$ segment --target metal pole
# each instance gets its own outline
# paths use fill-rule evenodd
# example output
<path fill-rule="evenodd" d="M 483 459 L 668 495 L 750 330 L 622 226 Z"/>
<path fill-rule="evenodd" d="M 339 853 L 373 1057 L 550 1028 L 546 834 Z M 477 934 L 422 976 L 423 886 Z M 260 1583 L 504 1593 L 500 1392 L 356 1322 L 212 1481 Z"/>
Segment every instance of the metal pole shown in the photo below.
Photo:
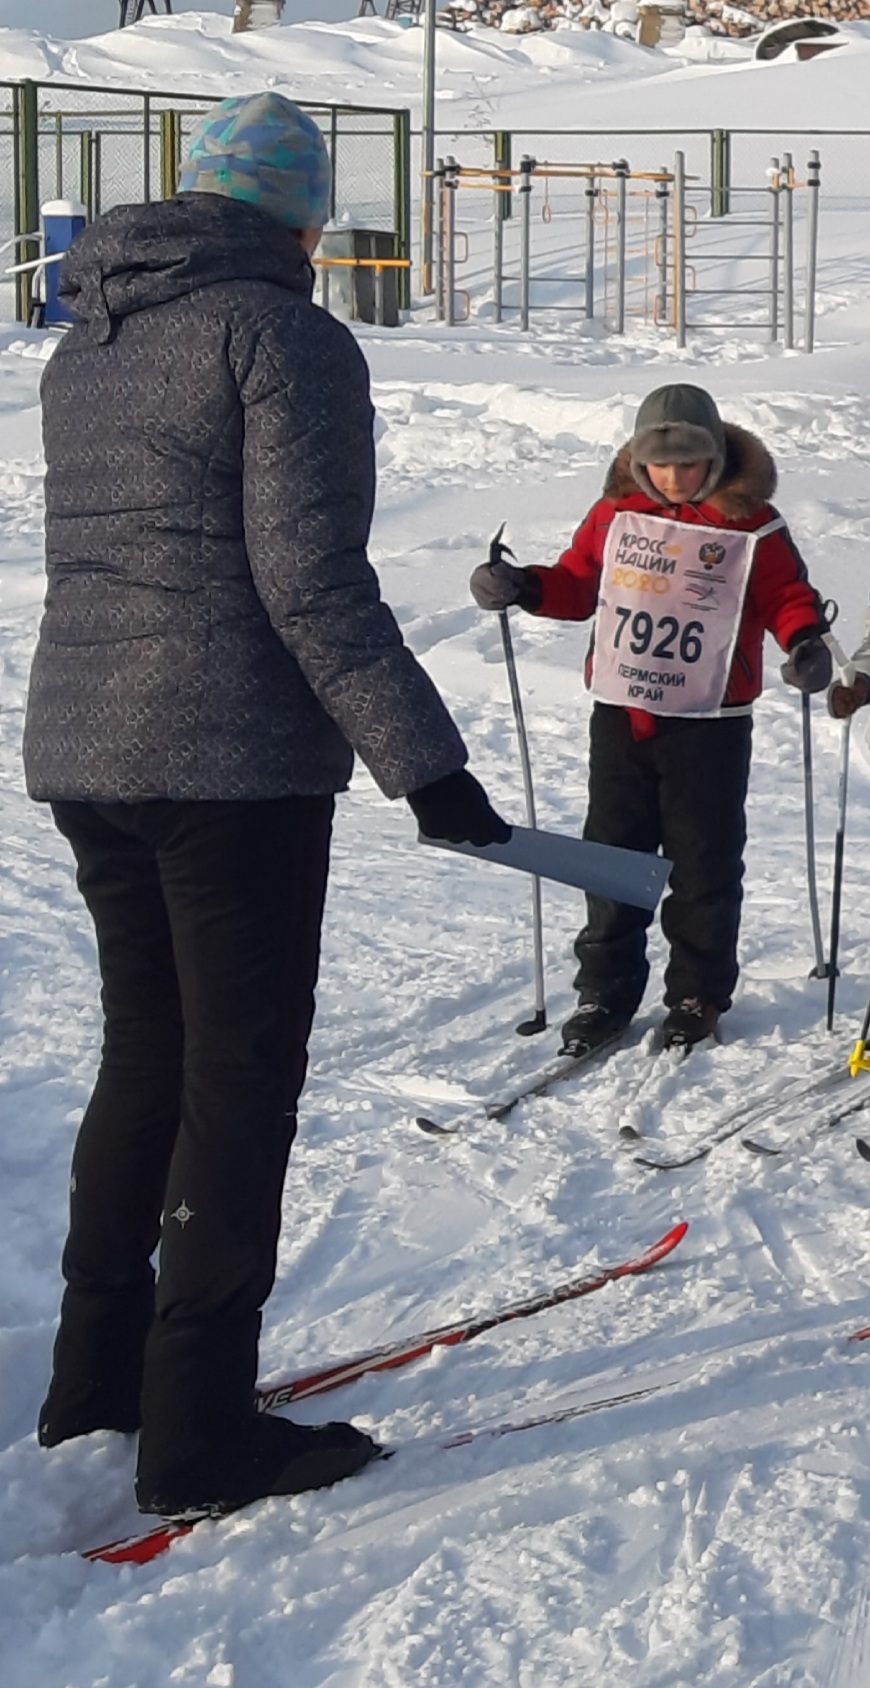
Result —
<path fill-rule="evenodd" d="M 519 746 L 528 823 L 531 828 L 536 829 L 536 813 L 529 751 L 507 609 L 499 611 L 499 621 Z M 540 877 L 532 876 L 532 889 L 535 990 L 534 1014 L 530 1020 L 522 1022 L 515 1028 L 520 1035 L 529 1036 L 545 1029 L 547 1025 L 544 974 L 541 892 Z"/>
<path fill-rule="evenodd" d="M 26 78 L 19 84 L 17 108 L 18 123 L 16 127 L 18 167 L 16 183 L 16 234 L 37 234 L 40 224 L 39 147 L 38 135 L 39 117 L 37 84 Z M 32 270 L 16 275 L 16 314 L 19 321 L 29 323 L 32 303 Z M 40 257 L 39 239 L 17 242 L 15 261 L 21 263 L 36 261 Z"/>
<path fill-rule="evenodd" d="M 730 210 L 730 132 L 723 129 L 714 129 L 711 134 L 711 216 L 715 218 L 727 215 Z"/>
<path fill-rule="evenodd" d="M 434 286 L 436 318 L 440 321 L 444 321 L 445 311 L 445 262 L 446 242 L 445 223 L 446 219 L 445 168 L 445 160 L 438 158 L 433 174 L 433 185 L 435 192 L 433 210 L 436 218 L 435 233 L 437 237 L 435 247 L 435 271 Z"/>
<path fill-rule="evenodd" d="M 847 717 L 842 724 L 838 795 L 838 821 L 835 843 L 830 943 L 829 950 L 826 1028 L 830 1033 L 833 1028 L 840 927 L 846 818 L 850 740 L 852 717 Z M 844 685 L 854 686 L 855 666 L 848 659 L 830 629 L 823 636 L 839 669 Z"/>
<path fill-rule="evenodd" d="M 507 131 L 496 131 L 494 138 L 494 196 L 493 215 L 494 219 L 493 240 L 493 309 L 495 322 L 500 323 L 503 318 L 504 223 L 511 216 L 511 134 Z"/>
<path fill-rule="evenodd" d="M 808 892 L 815 958 L 815 966 L 809 976 L 821 979 L 827 976 L 828 970 L 825 962 L 820 917 L 816 871 L 816 855 L 814 821 L 814 803 L 811 726 L 811 701 L 809 693 L 801 693 L 803 766 L 804 776 L 805 832 Z"/>
<path fill-rule="evenodd" d="M 794 222 L 793 218 L 794 188 L 793 158 L 789 151 L 782 154 L 783 228 L 783 249 L 782 253 L 783 275 L 783 342 L 785 349 L 794 349 Z"/>
<path fill-rule="evenodd" d="M 809 196 L 807 231 L 806 285 L 804 350 L 810 353 L 814 349 L 816 273 L 817 263 L 820 172 L 820 155 L 815 149 L 809 155 L 807 184 Z"/>
<path fill-rule="evenodd" d="M 151 200 L 151 97 L 146 93 L 143 97 L 143 197 L 146 203 Z"/>
<path fill-rule="evenodd" d="M 93 147 L 94 135 L 92 130 L 83 130 L 80 134 L 80 199 L 86 209 L 89 223 L 95 216 L 94 195 Z"/>
<path fill-rule="evenodd" d="M 780 173 L 780 159 L 772 156 L 768 170 L 770 205 L 769 263 L 770 271 L 771 309 L 769 337 L 773 344 L 778 338 L 779 296 Z"/>
<path fill-rule="evenodd" d="M 595 268 L 595 208 L 598 195 L 597 178 L 594 174 L 589 176 L 585 192 L 586 198 L 586 247 L 585 270 L 585 303 L 584 314 L 586 319 L 592 319 L 594 314 Z"/>
<path fill-rule="evenodd" d="M 664 324 L 667 320 L 668 278 L 668 230 L 669 208 L 669 173 L 666 167 L 660 165 L 660 178 L 656 186 L 656 197 L 659 203 L 659 234 L 658 273 L 659 289 L 655 305 L 654 318 L 655 324 Z"/>
<path fill-rule="evenodd" d="M 504 222 L 499 203 L 506 196 L 497 188 L 494 194 L 493 257 L 493 315 L 495 323 L 501 323 L 503 318 L 503 277 L 504 255 Z"/>
<path fill-rule="evenodd" d="M 528 155 L 524 155 L 519 163 L 521 173 L 519 190 L 521 210 L 521 252 L 520 307 L 521 329 L 526 332 L 529 328 L 530 300 L 531 195 L 532 187 L 531 175 L 535 167 L 535 160 Z"/>
<path fill-rule="evenodd" d="M 628 163 L 624 158 L 615 162 L 614 169 L 617 178 L 616 281 L 615 318 L 614 329 L 616 334 L 623 334 L 625 326 L 626 256 L 626 232 L 627 183 L 630 172 Z"/>
<path fill-rule="evenodd" d="M 456 162 L 452 156 L 447 156 L 443 184 L 444 208 L 444 319 L 447 325 L 452 327 L 455 322 L 455 224 L 456 192 L 458 181 Z"/>
<path fill-rule="evenodd" d="M 847 798 L 851 717 L 847 717 L 842 725 L 838 794 L 838 821 L 835 843 L 831 923 L 826 1020 L 826 1030 L 831 1033 L 833 1027 L 840 928 Z"/>
<path fill-rule="evenodd" d="M 180 113 L 167 109 L 160 112 L 160 155 L 161 177 L 161 197 L 165 200 L 174 197 L 177 189 L 179 169 L 181 126 Z"/>
<path fill-rule="evenodd" d="M 434 216 L 435 102 L 436 54 L 436 0 L 426 0 L 424 27 L 423 103 L 422 126 L 421 255 L 421 292 L 428 296 L 433 292 L 432 266 Z"/>
<path fill-rule="evenodd" d="M 395 225 L 398 239 L 398 249 L 395 255 L 403 260 L 411 261 L 411 137 L 410 112 L 405 108 L 395 113 L 394 118 Z M 411 304 L 411 276 L 409 267 L 403 267 L 398 273 L 398 302 L 401 309 L 409 309 Z"/>
<path fill-rule="evenodd" d="M 674 263 L 674 321 L 677 347 L 684 348 L 686 344 L 686 265 L 685 242 L 685 153 L 677 150 L 674 157 L 674 186 L 673 235 Z"/>
<path fill-rule="evenodd" d="M 102 133 L 98 129 L 92 132 L 93 152 L 93 194 L 94 216 L 99 216 L 101 212 L 102 178 Z"/>
<path fill-rule="evenodd" d="M 383 267 L 377 266 L 375 270 L 374 303 L 375 325 L 383 327 L 385 314 L 385 273 Z"/>
<path fill-rule="evenodd" d="M 329 142 L 330 176 L 329 215 L 330 222 L 336 219 L 337 198 L 338 154 L 338 111 L 334 104 L 330 109 L 330 127 Z"/>

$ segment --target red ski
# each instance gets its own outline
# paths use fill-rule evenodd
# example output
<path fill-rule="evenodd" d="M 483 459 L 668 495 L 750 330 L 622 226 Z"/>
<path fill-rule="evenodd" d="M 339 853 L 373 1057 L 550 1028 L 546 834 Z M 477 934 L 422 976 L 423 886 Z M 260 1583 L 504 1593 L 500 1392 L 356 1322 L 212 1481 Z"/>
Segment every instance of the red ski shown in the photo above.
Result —
<path fill-rule="evenodd" d="M 489 1439 L 494 1440 L 533 1429 L 569 1422 L 594 1413 L 644 1399 L 675 1386 L 670 1380 L 643 1384 L 534 1416 L 458 1432 L 435 1444 L 442 1451 L 451 1451 Z M 86 1551 L 82 1556 L 90 1560 L 112 1563 L 147 1563 L 158 1557 L 176 1541 L 191 1533 L 197 1522 L 183 1523 L 166 1522 L 144 1535 L 128 1538 L 101 1548 Z M 396 1450 L 390 1450 L 387 1457 L 391 1457 Z"/>
<path fill-rule="evenodd" d="M 518 1301 L 490 1314 L 469 1318 L 371 1350 L 355 1358 L 337 1362 L 311 1373 L 265 1387 L 258 1394 L 259 1411 L 272 1411 L 311 1395 L 327 1393 L 367 1374 L 401 1367 L 427 1355 L 437 1346 L 457 1346 L 501 1325 L 588 1295 L 623 1277 L 642 1274 L 665 1258 L 675 1249 L 686 1233 L 689 1225 L 682 1221 L 646 1252 L 628 1262 L 569 1280 L 551 1289 Z"/>
<path fill-rule="evenodd" d="M 498 1326 L 591 1294 L 615 1280 L 645 1273 L 673 1252 L 688 1231 L 687 1222 L 679 1223 L 642 1255 L 612 1267 L 566 1281 L 556 1287 L 510 1304 L 490 1314 L 467 1319 L 367 1351 L 361 1355 L 258 1390 L 258 1410 L 273 1411 L 306 1397 L 327 1393 L 367 1374 L 398 1368 L 420 1359 L 439 1346 L 458 1346 Z M 160 1524 L 147 1533 L 86 1551 L 84 1558 L 112 1563 L 147 1563 L 196 1526 L 192 1523 L 166 1523 Z M 483 1433 L 488 1435 L 505 1434 L 511 1429 L 531 1428 L 533 1422 L 560 1422 L 563 1414 Z M 620 1398 L 609 1397 L 584 1410 L 592 1410 L 649 1392 L 645 1389 Z M 447 1447 L 460 1446 L 473 1437 L 465 1436 L 443 1444 Z M 578 1410 L 569 1410 L 568 1416 L 578 1416 Z"/>

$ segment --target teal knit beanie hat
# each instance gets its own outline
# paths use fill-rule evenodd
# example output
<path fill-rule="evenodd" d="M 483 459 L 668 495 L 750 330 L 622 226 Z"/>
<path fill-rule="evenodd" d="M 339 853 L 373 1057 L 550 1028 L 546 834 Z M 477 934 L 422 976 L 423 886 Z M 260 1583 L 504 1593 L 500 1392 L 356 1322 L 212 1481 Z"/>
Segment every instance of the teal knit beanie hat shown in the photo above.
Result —
<path fill-rule="evenodd" d="M 295 229 L 322 228 L 329 218 L 331 177 L 329 156 L 317 123 L 294 103 L 272 92 L 222 101 L 198 123 L 192 134 L 177 191 L 218 194 L 252 204 L 285 226 Z"/>

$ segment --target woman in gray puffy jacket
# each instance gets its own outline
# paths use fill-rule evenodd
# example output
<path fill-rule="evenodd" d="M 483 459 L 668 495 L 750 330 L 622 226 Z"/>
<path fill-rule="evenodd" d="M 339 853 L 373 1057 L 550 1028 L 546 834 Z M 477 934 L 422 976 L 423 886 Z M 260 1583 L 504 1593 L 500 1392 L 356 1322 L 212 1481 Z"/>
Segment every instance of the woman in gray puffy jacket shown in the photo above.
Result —
<path fill-rule="evenodd" d="M 99 1428 L 140 1432 L 136 1495 L 143 1511 L 219 1514 L 263 1495 L 321 1486 L 356 1471 L 379 1451 L 369 1437 L 346 1423 L 308 1429 L 255 1413 L 260 1312 L 273 1284 L 283 1183 L 307 1061 L 334 796 L 346 787 L 357 751 L 387 797 L 407 796 L 424 833 L 483 845 L 510 835 L 465 767 L 466 749 L 436 690 L 403 642 L 365 554 L 376 486 L 367 368 L 351 332 L 313 305 L 311 257 L 328 210 L 329 164 L 317 125 L 287 100 L 271 94 L 220 103 L 194 133 L 179 195 L 166 203 L 114 208 L 73 244 L 61 290 L 75 321 L 44 372 L 47 594 L 26 711 L 25 762 L 29 794 L 48 803 L 76 858 L 79 887 L 96 926 L 105 1026 L 100 1072 L 75 1144 L 60 1330 L 37 1434 L 46 1447 Z"/>

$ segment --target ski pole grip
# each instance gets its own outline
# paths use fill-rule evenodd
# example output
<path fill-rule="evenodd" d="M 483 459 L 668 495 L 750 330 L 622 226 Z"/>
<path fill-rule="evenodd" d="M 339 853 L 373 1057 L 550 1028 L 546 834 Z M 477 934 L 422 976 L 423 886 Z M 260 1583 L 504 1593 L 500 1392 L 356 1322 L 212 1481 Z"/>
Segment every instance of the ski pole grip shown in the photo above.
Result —
<path fill-rule="evenodd" d="M 843 681 L 850 689 L 854 684 L 856 673 L 855 666 L 847 657 L 832 632 L 830 630 L 822 635 L 823 642 L 827 645 L 835 662 L 840 670 Z"/>

